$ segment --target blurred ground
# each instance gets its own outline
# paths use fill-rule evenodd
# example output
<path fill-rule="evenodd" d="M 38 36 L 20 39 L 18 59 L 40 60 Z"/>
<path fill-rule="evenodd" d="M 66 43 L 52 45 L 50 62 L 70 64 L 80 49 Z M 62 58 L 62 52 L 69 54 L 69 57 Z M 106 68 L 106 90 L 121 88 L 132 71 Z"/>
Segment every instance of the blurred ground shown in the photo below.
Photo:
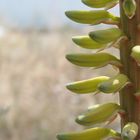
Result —
<path fill-rule="evenodd" d="M 71 93 L 65 89 L 65 84 L 73 81 L 85 79 L 93 77 L 97 75 L 112 75 L 116 72 L 110 67 L 106 67 L 105 69 L 101 69 L 97 70 L 77 67 L 71 64 L 65 60 L 65 54 L 67 53 L 79 51 L 85 51 L 84 49 L 80 49 L 72 43 L 71 38 L 74 35 L 78 35 L 82 31 L 78 31 L 70 29 L 63 29 L 56 31 L 43 31 L 29 30 L 31 31 L 7 30 L 9 31 L 2 30 L 0 38 L 0 104 L 1 108 L 0 113 L 0 140 L 55 140 L 56 134 L 61 132 L 79 130 L 83 128 L 74 122 L 75 117 L 89 106 L 97 103 L 101 103 L 109 101 L 117 101 L 119 96 L 113 95 L 95 95 L 97 96 L 89 95 L 81 95 L 81 96 Z M 118 128 L 117 123 L 113 123 L 113 128 Z"/>

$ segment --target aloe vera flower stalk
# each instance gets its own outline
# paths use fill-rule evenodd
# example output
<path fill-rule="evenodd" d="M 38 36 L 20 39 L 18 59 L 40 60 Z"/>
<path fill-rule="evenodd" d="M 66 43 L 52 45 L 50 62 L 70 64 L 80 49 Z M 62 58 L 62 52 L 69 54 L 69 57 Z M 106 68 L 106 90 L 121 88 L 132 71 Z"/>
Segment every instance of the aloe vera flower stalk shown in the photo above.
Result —
<path fill-rule="evenodd" d="M 112 65 L 119 70 L 113 77 L 109 77 L 102 75 L 97 77 L 93 77 L 89 79 L 75 82 L 67 84 L 67 89 L 77 94 L 92 94 L 96 93 L 105 94 L 118 94 L 120 98 L 119 104 L 115 103 L 109 103 L 94 105 L 90 107 L 85 111 L 78 116 L 75 120 L 78 124 L 86 126 L 90 126 L 90 129 L 87 129 L 76 132 L 71 132 L 57 135 L 58 140 L 140 140 L 140 0 L 81 0 L 82 3 L 91 8 L 94 8 L 94 10 L 82 10 L 66 11 L 66 16 L 70 19 L 78 23 L 84 24 L 88 24 L 94 26 L 101 24 L 107 24 L 111 27 L 100 30 L 94 30 L 89 33 L 79 36 L 72 37 L 73 42 L 80 47 L 91 50 L 97 50 L 97 53 L 83 53 L 67 54 L 66 59 L 75 65 L 82 67 L 91 67 L 98 68 L 103 67 L 107 65 Z M 105 127 L 101 124 L 106 124 L 114 120 L 118 116 L 120 116 L 121 122 L 121 132 Z M 120 57 L 118 58 L 111 54 L 104 52 L 104 48 L 105 49 L 109 47 L 114 47 L 115 45 L 119 46 Z M 119 4 L 120 13 L 120 17 L 116 17 L 107 10 Z M 110 25 L 114 25 L 113 27 Z"/>

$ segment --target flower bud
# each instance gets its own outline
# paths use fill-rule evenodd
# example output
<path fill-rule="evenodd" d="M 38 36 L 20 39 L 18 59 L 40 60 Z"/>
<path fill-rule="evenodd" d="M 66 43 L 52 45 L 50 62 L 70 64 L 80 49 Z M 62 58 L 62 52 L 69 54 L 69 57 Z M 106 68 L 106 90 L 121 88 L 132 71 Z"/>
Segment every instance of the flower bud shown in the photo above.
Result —
<path fill-rule="evenodd" d="M 104 44 L 101 44 L 93 40 L 88 36 L 76 36 L 72 38 L 73 42 L 79 46 L 86 49 L 101 49 L 106 47 L 108 45 Z"/>
<path fill-rule="evenodd" d="M 123 64 L 121 64 L 119 59 L 118 59 L 114 56 L 108 53 L 106 53 L 100 52 L 102 53 L 88 54 L 81 53 L 75 54 L 70 54 L 66 55 L 66 59 L 70 61 L 72 63 L 79 66 L 86 67 L 101 67 L 109 64 L 114 65 L 118 67 L 119 67 Z"/>
<path fill-rule="evenodd" d="M 94 31 L 89 33 L 89 35 L 91 38 L 99 43 L 103 43 L 102 44 L 113 42 L 118 40 L 116 39 L 119 39 L 122 35 L 123 37 L 123 34 L 121 30 L 117 28 L 108 28 L 110 29 L 100 30 Z"/>
<path fill-rule="evenodd" d="M 80 81 L 67 84 L 66 88 L 67 86 L 67 90 L 68 89 L 73 92 L 81 94 L 92 93 L 97 91 L 98 89 L 98 87 L 99 83 L 100 83 L 109 79 L 109 77 L 105 76 L 98 76 L 100 77 L 93 78 L 86 80 L 84 80 Z"/>
<path fill-rule="evenodd" d="M 136 137 L 138 133 L 138 125 L 137 124 L 133 122 L 128 122 L 130 123 L 127 123 L 124 127 L 122 131 L 122 138 L 125 140 L 134 140 Z"/>
<path fill-rule="evenodd" d="M 115 93 L 122 89 L 125 85 L 129 83 L 129 80 L 127 76 L 123 74 L 119 74 L 114 77 L 110 78 L 110 79 L 103 82 L 99 84 L 98 89 L 103 92 L 106 93 Z"/>
<path fill-rule="evenodd" d="M 120 106 L 118 104 L 114 103 L 105 103 L 107 104 L 103 104 L 95 105 L 91 107 L 90 108 L 89 110 L 84 113 L 80 115 L 76 118 L 76 122 L 82 125 L 88 126 L 102 123 L 108 122 L 117 115 L 117 113 L 120 108 Z"/>
<path fill-rule="evenodd" d="M 118 3 L 118 0 L 82 0 L 82 1 L 86 5 L 93 8 L 106 8 L 109 9 L 109 7 L 112 7 Z M 108 7 L 108 8 L 107 7 Z"/>
<path fill-rule="evenodd" d="M 90 24 L 94 25 L 102 23 L 108 23 L 107 21 L 111 22 L 108 24 L 116 24 L 120 23 L 120 18 L 117 17 L 108 12 L 109 11 L 104 10 L 100 10 L 82 11 L 83 10 L 79 11 L 75 10 L 76 11 L 66 11 L 65 13 L 68 18 L 78 23 L 86 24 Z"/>
<path fill-rule="evenodd" d="M 120 136 L 120 134 L 113 130 L 108 128 L 95 127 L 95 128 L 88 129 L 80 132 L 76 132 L 64 134 L 61 134 L 57 135 L 58 140 L 101 140 L 107 138 L 107 137 Z"/>
<path fill-rule="evenodd" d="M 138 46 L 134 46 L 132 49 L 132 51 L 131 56 L 135 59 L 138 64 L 140 64 L 140 45 L 136 45 Z"/>
<path fill-rule="evenodd" d="M 124 0 L 123 4 L 123 8 L 126 15 L 129 19 L 132 19 L 134 17 L 136 10 L 136 6 L 137 8 L 135 0 Z"/>

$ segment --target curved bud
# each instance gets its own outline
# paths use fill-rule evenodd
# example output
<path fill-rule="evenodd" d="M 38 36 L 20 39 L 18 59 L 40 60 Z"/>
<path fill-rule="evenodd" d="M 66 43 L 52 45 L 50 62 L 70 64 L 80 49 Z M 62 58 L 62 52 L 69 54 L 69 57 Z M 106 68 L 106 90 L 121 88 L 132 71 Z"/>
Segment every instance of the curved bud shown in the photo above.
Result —
<path fill-rule="evenodd" d="M 108 45 L 105 44 L 102 44 L 98 43 L 90 38 L 89 36 L 76 36 L 72 38 L 73 42 L 83 48 L 88 49 L 99 49 L 104 48 Z"/>
<path fill-rule="evenodd" d="M 131 56 L 135 59 L 138 64 L 140 64 L 140 45 L 138 45 L 132 48 Z"/>
<path fill-rule="evenodd" d="M 101 140 L 108 137 L 115 136 L 120 136 L 120 134 L 115 131 L 111 129 L 105 128 L 95 127 L 97 128 L 93 128 L 89 129 L 79 132 L 75 132 L 71 133 L 61 134 L 57 135 L 58 140 Z"/>
<path fill-rule="evenodd" d="M 78 11 L 74 10 L 76 11 L 66 11 L 65 13 L 68 18 L 76 22 L 84 24 L 90 24 L 97 25 L 95 24 L 105 23 L 110 24 L 106 22 L 109 21 L 111 25 L 112 24 L 116 24 L 120 23 L 120 19 L 117 17 L 111 14 L 107 11 L 106 10 L 102 10 L 86 11 L 80 11 L 80 10 Z"/>
<path fill-rule="evenodd" d="M 128 122 L 130 123 L 127 123 L 124 127 L 122 131 L 122 138 L 125 140 L 134 140 L 136 137 L 138 133 L 138 125 L 137 124 L 133 122 Z"/>
<path fill-rule="evenodd" d="M 119 60 L 114 56 L 107 53 L 102 53 L 88 54 L 84 54 L 80 53 L 82 54 L 70 54 L 66 55 L 67 60 L 68 60 L 72 63 L 79 66 L 86 67 L 101 67 L 106 65 L 109 64 L 117 66 L 121 66 L 121 64 Z"/>
<path fill-rule="evenodd" d="M 99 84 L 98 89 L 103 92 L 106 93 L 115 93 L 122 89 L 123 87 L 129 83 L 129 80 L 127 76 L 123 74 L 119 74 L 115 76 L 116 77 L 111 78 L 108 80 Z"/>
<path fill-rule="evenodd" d="M 106 8 L 106 7 L 112 7 L 113 5 L 116 5 L 118 3 L 118 0 L 82 0 L 82 1 L 86 5 L 93 8 Z M 112 5 L 112 6 L 111 6 Z M 109 8 L 108 9 L 109 9 Z"/>
<path fill-rule="evenodd" d="M 95 105 L 91 107 L 90 106 L 90 110 L 89 108 L 88 111 L 82 114 L 76 118 L 76 122 L 82 125 L 88 126 L 91 125 L 99 124 L 101 123 L 108 122 L 117 115 L 118 109 L 119 111 L 120 107 L 118 104 L 114 103 L 105 103 L 107 104 L 103 104 Z"/>
<path fill-rule="evenodd" d="M 136 10 L 137 7 L 136 4 L 135 0 L 124 0 L 123 4 L 123 8 L 126 16 L 130 19 L 132 19 L 134 17 Z"/>
<path fill-rule="evenodd" d="M 89 33 L 89 35 L 91 38 L 99 43 L 105 44 L 115 41 L 121 37 L 122 35 L 123 37 L 123 35 L 122 31 L 118 28 L 109 28 L 109 29 L 94 31 Z"/>
<path fill-rule="evenodd" d="M 86 80 L 76 82 L 72 83 L 71 83 L 66 86 L 67 88 L 68 89 L 73 92 L 81 94 L 87 93 L 91 93 L 97 91 L 98 87 L 98 84 L 109 79 L 110 78 L 105 76 L 101 76 L 99 77 L 93 78 Z"/>

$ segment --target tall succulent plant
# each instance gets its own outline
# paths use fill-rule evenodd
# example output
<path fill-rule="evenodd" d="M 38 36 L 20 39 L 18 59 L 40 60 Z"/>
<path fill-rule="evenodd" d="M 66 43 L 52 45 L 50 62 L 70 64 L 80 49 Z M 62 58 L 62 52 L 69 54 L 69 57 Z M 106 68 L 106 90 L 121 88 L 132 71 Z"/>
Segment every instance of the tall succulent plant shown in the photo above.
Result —
<path fill-rule="evenodd" d="M 87 126 L 92 126 L 92 128 L 78 132 L 74 132 L 65 134 L 60 134 L 56 137 L 60 140 L 105 140 L 103 139 L 112 140 L 140 140 L 140 0 L 82 0 L 83 3 L 88 6 L 94 8 L 102 8 L 102 9 L 86 11 L 67 11 L 66 16 L 72 20 L 79 23 L 95 25 L 102 23 L 105 24 L 115 25 L 116 26 L 103 30 L 93 31 L 86 35 L 73 37 L 72 40 L 78 45 L 83 48 L 90 49 L 94 49 L 101 50 L 96 53 L 87 53 L 69 54 L 65 57 L 72 63 L 79 66 L 86 67 L 94 67 L 98 68 L 109 64 L 114 66 L 119 69 L 119 73 L 112 77 L 102 76 L 96 77 L 86 80 L 76 82 L 68 84 L 67 87 L 69 90 L 78 94 L 86 94 L 95 92 L 96 93 L 101 92 L 107 94 L 115 93 L 119 92 L 120 100 L 120 104 L 114 103 L 109 103 L 96 105 L 89 107 L 86 111 L 76 118 L 76 122 L 82 125 Z M 109 128 L 101 127 L 97 127 L 98 124 L 110 122 L 112 120 L 119 114 L 121 118 L 121 132 L 117 132 Z M 112 46 L 119 46 L 118 48 L 120 51 L 120 58 L 118 58 L 109 53 L 101 52 L 106 48 Z M 107 10 L 113 7 L 119 3 L 120 11 L 120 17 L 117 17 L 109 12 Z M 96 127 L 93 126 L 96 125 Z"/>

